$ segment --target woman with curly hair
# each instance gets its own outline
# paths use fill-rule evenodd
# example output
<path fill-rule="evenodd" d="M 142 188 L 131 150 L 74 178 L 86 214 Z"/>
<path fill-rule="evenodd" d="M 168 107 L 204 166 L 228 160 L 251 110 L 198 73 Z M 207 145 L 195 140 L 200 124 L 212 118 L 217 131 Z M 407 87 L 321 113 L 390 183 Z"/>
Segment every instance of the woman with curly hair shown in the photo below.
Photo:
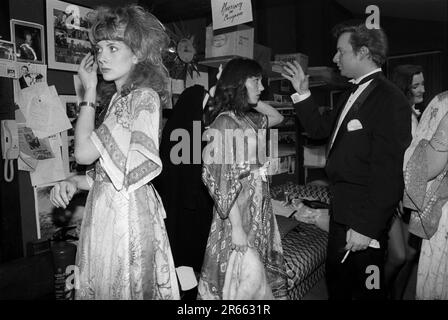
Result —
<path fill-rule="evenodd" d="M 286 298 L 286 274 L 280 237 L 269 194 L 269 184 L 266 178 L 266 164 L 265 141 L 266 127 L 276 125 L 275 114 L 270 106 L 259 102 L 260 95 L 264 88 L 261 82 L 262 69 L 256 61 L 244 58 L 239 58 L 228 61 L 216 86 L 210 127 L 207 133 L 211 142 L 203 150 L 203 180 L 215 204 L 212 223 L 208 240 L 198 288 L 199 299 L 259 299 Z"/>
<path fill-rule="evenodd" d="M 159 152 L 160 101 L 166 99 L 165 88 L 167 73 L 162 62 L 162 52 L 169 41 L 164 27 L 153 15 L 135 4 L 120 8 L 113 9 L 102 7 L 97 9 L 92 17 L 91 40 L 95 49 L 95 55 L 88 53 L 81 62 L 78 73 L 85 91 L 84 101 L 80 103 L 80 111 L 75 130 L 75 158 L 78 163 L 86 165 L 95 163 L 95 167 L 84 176 L 77 176 L 57 184 L 51 192 L 51 200 L 57 206 L 66 207 L 77 189 L 90 189 L 86 205 L 77 252 L 76 263 L 79 268 L 79 278 L 75 279 L 76 299 L 180 299 L 173 261 L 164 223 L 165 213 L 161 200 L 150 181 L 161 173 L 162 167 Z M 114 83 L 116 91 L 112 97 L 101 124 L 95 129 L 95 103 L 97 99 L 97 68 L 101 72 L 103 79 Z"/>

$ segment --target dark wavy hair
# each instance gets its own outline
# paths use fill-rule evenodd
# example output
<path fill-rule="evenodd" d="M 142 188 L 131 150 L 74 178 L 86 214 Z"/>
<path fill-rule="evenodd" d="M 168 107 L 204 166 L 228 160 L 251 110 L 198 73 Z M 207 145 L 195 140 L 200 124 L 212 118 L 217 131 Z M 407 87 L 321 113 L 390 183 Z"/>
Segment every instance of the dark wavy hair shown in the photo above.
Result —
<path fill-rule="evenodd" d="M 220 79 L 217 81 L 215 94 L 211 104 L 212 110 L 210 113 L 210 120 L 211 122 L 221 113 L 225 111 L 233 111 L 238 116 L 242 116 L 244 112 L 249 110 L 248 94 L 245 85 L 246 79 L 253 77 L 261 77 L 262 73 L 262 68 L 258 62 L 254 60 L 246 58 L 236 58 L 229 61 L 225 66 L 222 72 Z"/>
<path fill-rule="evenodd" d="M 103 40 L 122 41 L 127 45 L 138 58 L 138 62 L 131 72 L 127 80 L 122 89 L 122 95 L 126 95 L 133 89 L 144 87 L 149 87 L 155 90 L 159 95 L 162 103 L 166 103 L 169 98 L 169 90 L 167 90 L 168 80 L 168 72 L 162 61 L 162 55 L 169 43 L 169 38 L 162 23 L 153 15 L 140 6 L 133 4 L 122 7 L 113 8 L 105 7 L 99 7 L 88 16 L 88 18 L 92 25 L 89 35 L 91 43 L 95 44 Z"/>
<path fill-rule="evenodd" d="M 392 75 L 392 80 L 406 96 L 409 100 L 412 96 L 412 92 L 411 91 L 413 76 L 419 74 L 423 72 L 422 66 L 416 65 L 407 64 L 405 65 L 399 65 L 394 68 Z"/>
<path fill-rule="evenodd" d="M 350 33 L 350 37 L 349 41 L 355 53 L 358 53 L 360 49 L 364 46 L 369 49 L 370 58 L 378 67 L 382 66 L 386 60 L 388 52 L 388 42 L 387 37 L 383 29 L 374 29 L 376 28 L 368 29 L 365 24 L 365 23 L 358 20 L 354 21 L 350 21 L 339 24 L 334 27 L 332 31 L 333 36 L 337 39 L 344 33 Z"/>

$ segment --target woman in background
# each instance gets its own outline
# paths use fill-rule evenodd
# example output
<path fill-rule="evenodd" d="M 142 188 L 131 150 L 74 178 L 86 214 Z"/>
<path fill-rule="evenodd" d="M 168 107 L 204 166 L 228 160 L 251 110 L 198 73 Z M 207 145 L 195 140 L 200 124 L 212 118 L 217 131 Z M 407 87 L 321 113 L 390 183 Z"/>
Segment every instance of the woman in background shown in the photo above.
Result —
<path fill-rule="evenodd" d="M 159 142 L 160 100 L 165 98 L 165 82 L 167 74 L 162 62 L 162 53 L 168 42 L 164 27 L 154 16 L 134 4 L 119 9 L 100 8 L 94 12 L 91 33 L 91 40 L 96 50 L 96 58 L 89 52 L 82 61 L 78 73 L 85 91 L 75 131 L 75 157 L 78 163 L 87 165 L 95 162 L 95 168 L 85 176 L 77 176 L 57 184 L 51 192 L 51 200 L 57 206 L 66 206 L 77 189 L 90 189 L 86 205 L 77 252 L 76 263 L 79 268 L 79 287 L 76 291 L 76 299 L 180 299 L 172 256 L 164 224 L 165 212 L 158 194 L 149 182 L 161 172 L 162 166 L 158 152 Z M 95 130 L 95 108 L 98 67 L 106 81 L 114 81 L 116 90 L 108 107 L 100 118 L 104 119 Z"/>
<path fill-rule="evenodd" d="M 255 299 L 286 298 L 286 274 L 280 237 L 269 194 L 269 185 L 266 175 L 265 141 L 256 138 L 261 130 L 277 124 L 272 115 L 272 108 L 267 105 L 256 105 L 264 88 L 261 82 L 262 67 L 253 59 L 237 58 L 228 62 L 217 83 L 211 115 L 211 123 L 209 131 L 210 141 L 204 150 L 203 180 L 215 204 L 212 223 L 208 240 L 198 288 L 200 299 Z M 250 135 L 240 148 L 228 134 L 237 134 L 238 130 Z M 259 112 L 253 112 L 252 108 L 257 108 Z M 238 267 L 238 261 L 244 265 Z"/>
<path fill-rule="evenodd" d="M 425 91 L 423 69 L 420 65 L 398 65 L 394 70 L 392 76 L 392 80 L 402 91 L 408 99 L 411 107 L 412 113 L 412 135 L 414 136 L 415 132 L 421 112 L 415 106 L 423 102 L 423 98 Z"/>
<path fill-rule="evenodd" d="M 415 262 L 420 245 L 419 239 L 414 236 L 409 234 L 408 227 L 410 216 L 410 210 L 400 205 L 395 216 L 389 231 L 388 249 L 385 267 L 385 280 L 388 287 L 388 292 L 392 300 L 402 300 L 407 285 Z M 423 96 L 425 91 L 423 71 L 421 66 L 417 65 L 399 65 L 394 70 L 392 76 L 392 80 L 402 91 L 408 99 L 410 107 L 412 111 L 411 120 L 411 131 L 413 138 L 417 128 L 420 111 L 414 106 L 423 102 Z M 404 163 L 404 167 L 406 166 L 407 158 Z"/>

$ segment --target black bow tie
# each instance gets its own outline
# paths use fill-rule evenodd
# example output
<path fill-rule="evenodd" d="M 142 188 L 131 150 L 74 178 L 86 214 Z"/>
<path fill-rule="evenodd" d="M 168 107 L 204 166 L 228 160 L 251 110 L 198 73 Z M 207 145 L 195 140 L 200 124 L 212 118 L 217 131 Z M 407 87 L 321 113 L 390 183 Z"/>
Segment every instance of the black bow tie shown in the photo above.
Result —
<path fill-rule="evenodd" d="M 371 80 L 378 78 L 381 74 L 381 72 L 376 72 L 368 76 L 363 78 L 360 82 L 356 84 L 354 83 L 349 83 L 350 86 L 349 87 L 350 92 L 353 93 L 357 90 L 359 86 Z"/>

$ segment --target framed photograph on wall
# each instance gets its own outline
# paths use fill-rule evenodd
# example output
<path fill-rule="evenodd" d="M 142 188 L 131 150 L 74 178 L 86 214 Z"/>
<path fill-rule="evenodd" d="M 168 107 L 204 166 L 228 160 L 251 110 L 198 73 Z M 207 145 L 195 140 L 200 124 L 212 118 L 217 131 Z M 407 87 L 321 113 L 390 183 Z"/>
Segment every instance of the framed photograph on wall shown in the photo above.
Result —
<path fill-rule="evenodd" d="M 45 60 L 44 29 L 42 25 L 25 21 L 10 19 L 11 40 L 15 43 L 16 49 L 17 61 L 24 62 L 28 62 L 40 64 L 44 64 Z"/>
<path fill-rule="evenodd" d="M 17 69 L 15 63 L 16 58 L 15 47 L 15 43 L 8 41 L 0 40 L 0 77 L 17 78 Z"/>
<path fill-rule="evenodd" d="M 77 71 L 79 65 L 82 59 L 91 49 L 91 45 L 89 41 L 88 31 L 90 26 L 86 17 L 89 13 L 93 11 L 92 9 L 57 0 L 46 0 L 47 45 L 48 57 L 48 68 L 53 69 L 72 71 Z"/>
<path fill-rule="evenodd" d="M 15 61 L 16 60 L 15 49 L 14 43 L 12 42 L 1 40 L 0 41 L 0 60 L 13 61 Z"/>

